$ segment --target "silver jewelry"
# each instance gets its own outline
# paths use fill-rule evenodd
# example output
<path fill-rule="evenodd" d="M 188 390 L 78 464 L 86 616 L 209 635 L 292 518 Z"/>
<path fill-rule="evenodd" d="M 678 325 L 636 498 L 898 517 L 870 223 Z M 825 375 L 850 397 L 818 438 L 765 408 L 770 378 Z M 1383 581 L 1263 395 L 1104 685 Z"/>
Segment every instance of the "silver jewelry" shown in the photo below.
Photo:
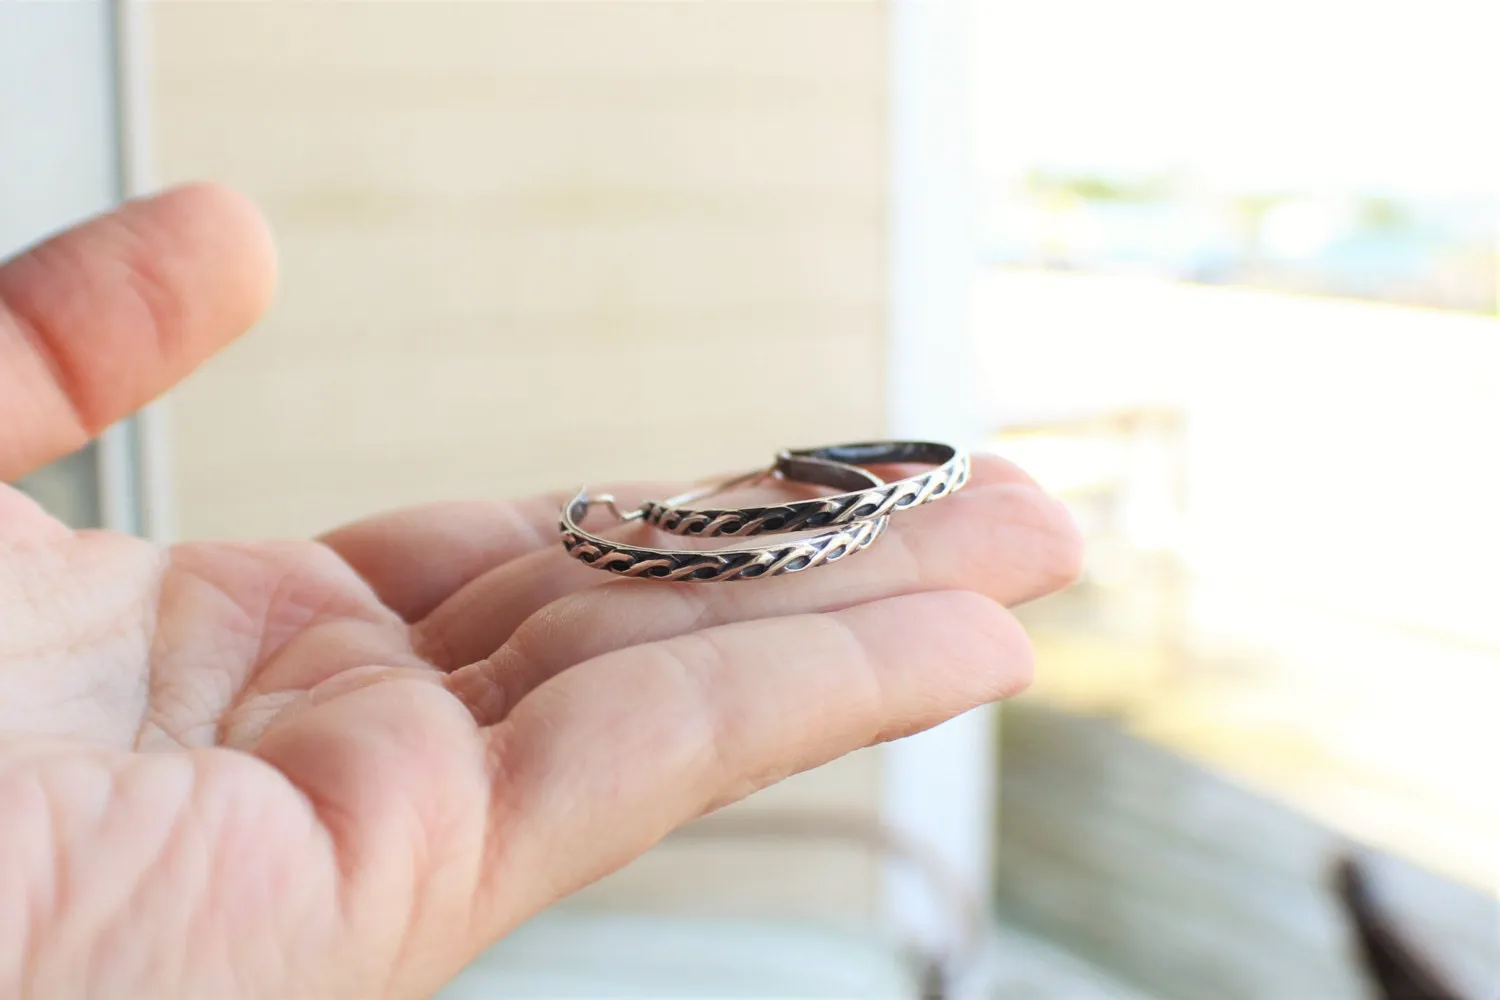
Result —
<path fill-rule="evenodd" d="M 856 524 L 927 503 L 961 489 L 970 476 L 970 456 L 949 444 L 911 441 L 884 441 L 781 451 L 769 471 L 735 478 L 712 487 L 641 505 L 636 515 L 669 534 L 711 536 L 731 535 L 739 537 Z M 877 479 L 873 485 L 828 497 L 770 505 L 717 509 L 691 509 L 683 506 L 753 480 L 768 478 L 795 478 L 848 489 L 847 480 L 807 479 L 805 474 L 820 468 L 860 471 L 858 465 L 928 462 L 936 467 L 925 473 L 886 484 Z"/>
<path fill-rule="evenodd" d="M 578 523 L 593 504 L 608 504 L 623 521 L 639 519 L 640 511 L 622 515 L 611 496 L 590 497 L 585 488 L 563 507 L 559 526 L 565 550 L 573 557 L 590 566 L 619 575 L 665 581 L 718 582 L 770 577 L 798 572 L 831 563 L 870 546 L 885 532 L 889 518 L 879 517 L 796 540 L 767 545 L 709 551 L 665 549 L 631 545 L 606 539 L 583 530 Z"/>

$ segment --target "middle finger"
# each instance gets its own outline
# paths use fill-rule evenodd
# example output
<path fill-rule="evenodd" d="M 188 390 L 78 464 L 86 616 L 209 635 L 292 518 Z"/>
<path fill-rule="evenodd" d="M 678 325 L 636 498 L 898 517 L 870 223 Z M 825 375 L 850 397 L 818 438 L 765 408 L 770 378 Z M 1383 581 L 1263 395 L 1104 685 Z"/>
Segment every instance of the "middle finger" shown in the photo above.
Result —
<path fill-rule="evenodd" d="M 509 633 L 503 620 L 476 614 L 463 621 L 435 622 L 446 628 L 434 645 L 451 657 L 450 689 L 484 694 L 481 724 L 494 723 L 530 690 L 567 667 L 616 649 L 666 639 L 705 627 L 790 614 L 839 610 L 872 600 L 936 589 L 969 589 L 1011 606 L 1060 588 L 1076 576 L 1079 556 L 1076 534 L 1061 507 L 1034 488 L 999 483 L 966 491 L 933 508 L 910 512 L 877 546 L 853 559 L 809 573 L 734 586 L 667 584 L 642 580 L 617 580 L 564 592 L 529 613 Z M 498 588 L 514 582 L 502 567 L 493 583 Z"/>
<path fill-rule="evenodd" d="M 413 637 L 419 652 L 443 670 L 452 670 L 488 656 L 500 647 L 525 620 L 554 601 L 568 595 L 610 584 L 610 594 L 617 593 L 626 582 L 572 559 L 556 544 L 515 556 L 460 587 L 414 626 Z M 974 455 L 969 487 L 933 506 L 943 508 L 988 487 L 1009 486 L 1017 488 L 1016 495 L 1036 506 L 1052 505 L 1032 480 L 1012 464 L 994 456 Z M 928 513 L 922 509 L 900 513 L 883 539 L 868 551 L 843 563 L 864 566 L 863 572 L 878 574 L 878 568 L 869 566 L 870 553 L 900 546 L 897 528 L 905 527 L 913 515 Z M 653 534 L 668 548 L 691 546 L 702 542 L 660 535 L 639 522 L 628 529 L 630 541 L 651 545 Z M 773 585 L 770 579 L 743 583 L 760 591 Z M 657 590 L 680 586 L 656 581 L 640 581 Z M 552 512 L 550 529 L 537 525 L 536 534 L 555 530 L 556 514 Z M 1016 520 L 1023 523 L 1036 518 L 1019 509 Z M 719 589 L 719 584 L 686 584 L 688 587 Z M 840 566 L 820 567 L 820 579 Z M 835 577 L 836 582 L 855 572 L 847 570 Z"/>

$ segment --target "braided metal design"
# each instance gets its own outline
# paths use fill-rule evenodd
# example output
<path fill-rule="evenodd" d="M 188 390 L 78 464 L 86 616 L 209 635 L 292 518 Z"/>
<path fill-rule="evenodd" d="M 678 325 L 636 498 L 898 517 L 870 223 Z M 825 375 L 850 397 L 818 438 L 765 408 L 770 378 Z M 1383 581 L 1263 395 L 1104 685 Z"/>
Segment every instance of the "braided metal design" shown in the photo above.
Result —
<path fill-rule="evenodd" d="M 724 509 L 689 509 L 671 505 L 671 501 L 648 502 L 639 509 L 643 519 L 668 533 L 679 535 L 747 537 L 760 534 L 798 531 L 859 523 L 925 504 L 962 489 L 970 476 L 970 456 L 949 446 L 916 442 L 887 442 L 869 445 L 852 445 L 783 453 L 782 458 L 842 462 L 854 458 L 874 464 L 937 459 L 941 464 L 921 475 L 834 496 L 772 505 Z"/>
<path fill-rule="evenodd" d="M 564 549 L 574 558 L 590 566 L 622 576 L 665 581 L 700 582 L 723 582 L 763 578 L 800 572 L 834 562 L 869 547 L 884 533 L 889 519 L 877 518 L 793 541 L 751 548 L 710 551 L 657 549 L 614 542 L 582 530 L 577 523 L 591 502 L 583 491 L 563 509 L 559 527 Z"/>

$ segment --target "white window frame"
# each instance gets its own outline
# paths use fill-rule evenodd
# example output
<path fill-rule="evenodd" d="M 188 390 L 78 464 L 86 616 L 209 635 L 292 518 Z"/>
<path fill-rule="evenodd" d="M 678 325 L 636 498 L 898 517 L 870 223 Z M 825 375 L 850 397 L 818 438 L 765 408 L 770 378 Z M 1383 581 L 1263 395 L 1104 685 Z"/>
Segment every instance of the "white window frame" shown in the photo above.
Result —
<path fill-rule="evenodd" d="M 163 544 L 175 540 L 176 516 L 164 400 L 144 406 L 133 418 L 110 430 L 117 435 L 110 443 L 110 461 L 118 463 L 123 476 L 118 480 L 101 474 L 108 501 L 129 506 L 130 530 Z M 118 188 L 121 199 L 136 197 L 148 191 L 152 182 L 149 143 L 146 0 L 109 0 L 113 46 Z"/>
<path fill-rule="evenodd" d="M 105 210 L 136 191 L 138 132 L 128 127 L 140 103 L 140 86 L 133 73 L 139 62 L 129 57 L 139 44 L 138 18 L 130 0 L 114 0 L 98 4 L 11 4 L 5 12 L 17 29 L 0 51 L 6 65 L 0 85 L 15 89 L 25 104 L 9 122 L 0 103 L 0 127 L 18 121 L 20 134 L 10 136 L 9 160 L 0 166 L 17 172 L 9 184 L 28 185 L 19 203 L 31 205 L 34 218 L 22 211 L 17 235 L 24 243 Z M 159 432 L 156 414 L 147 412 L 105 429 L 93 448 L 100 527 L 131 533 L 157 535 L 167 531 L 165 499 L 171 494 L 159 473 L 150 483 L 144 475 L 161 450 L 148 444 Z M 45 133 L 37 135 L 38 125 L 25 105 L 46 114 Z M 47 168 L 58 163 L 64 149 L 68 170 L 60 172 Z M 43 163 L 27 165 L 28 149 L 43 158 Z"/>
<path fill-rule="evenodd" d="M 891 437 L 948 440 L 974 447 L 983 440 L 985 427 L 969 380 L 975 368 L 969 310 L 976 264 L 972 226 L 970 127 L 967 111 L 971 13 L 968 0 L 893 0 L 890 6 L 891 72 L 890 306 L 888 352 L 887 430 Z M 944 862 L 961 884 L 983 900 L 991 894 L 997 784 L 998 712 L 988 708 L 970 712 L 930 731 L 889 745 L 884 756 L 883 820 L 900 835 L 911 838 Z M 892 866 L 884 875 L 883 907 L 887 920 L 924 939 L 938 939 L 947 929 L 933 899 L 911 874 Z"/>

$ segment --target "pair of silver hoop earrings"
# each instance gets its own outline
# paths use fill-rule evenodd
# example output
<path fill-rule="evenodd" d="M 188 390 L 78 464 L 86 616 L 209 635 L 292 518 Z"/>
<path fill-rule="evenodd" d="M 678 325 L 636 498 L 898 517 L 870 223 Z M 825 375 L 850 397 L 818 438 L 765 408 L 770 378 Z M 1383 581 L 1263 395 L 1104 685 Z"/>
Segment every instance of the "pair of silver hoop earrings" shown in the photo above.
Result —
<path fill-rule="evenodd" d="M 883 441 L 781 451 L 769 468 L 731 478 L 718 484 L 623 511 L 612 496 L 581 490 L 562 509 L 559 528 L 564 549 L 574 558 L 590 566 L 622 576 L 667 581 L 718 582 L 773 577 L 832 563 L 871 546 L 886 530 L 891 515 L 941 498 L 961 489 L 970 476 L 970 456 L 951 445 L 916 441 Z M 584 530 L 579 524 L 594 504 L 608 506 L 621 522 L 643 521 L 671 535 L 706 537 L 742 537 L 826 529 L 794 540 L 709 551 L 644 547 L 613 541 Z M 771 505 L 730 508 L 695 508 L 690 505 L 736 487 L 753 485 L 772 479 L 822 486 L 845 491 L 831 496 Z M 863 467 L 899 463 L 932 465 L 925 473 L 887 483 Z"/>

